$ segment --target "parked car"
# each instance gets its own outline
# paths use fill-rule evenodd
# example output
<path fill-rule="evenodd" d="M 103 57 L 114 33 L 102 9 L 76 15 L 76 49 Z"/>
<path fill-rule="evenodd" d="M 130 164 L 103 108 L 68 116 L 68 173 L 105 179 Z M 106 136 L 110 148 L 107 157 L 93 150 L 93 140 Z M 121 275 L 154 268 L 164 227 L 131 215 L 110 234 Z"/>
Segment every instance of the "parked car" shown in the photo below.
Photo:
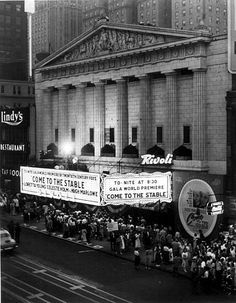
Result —
<path fill-rule="evenodd" d="M 1 248 L 1 252 L 4 251 L 14 251 L 17 246 L 16 242 L 11 236 L 9 232 L 5 229 L 1 228 L 0 231 L 0 240 Z"/>

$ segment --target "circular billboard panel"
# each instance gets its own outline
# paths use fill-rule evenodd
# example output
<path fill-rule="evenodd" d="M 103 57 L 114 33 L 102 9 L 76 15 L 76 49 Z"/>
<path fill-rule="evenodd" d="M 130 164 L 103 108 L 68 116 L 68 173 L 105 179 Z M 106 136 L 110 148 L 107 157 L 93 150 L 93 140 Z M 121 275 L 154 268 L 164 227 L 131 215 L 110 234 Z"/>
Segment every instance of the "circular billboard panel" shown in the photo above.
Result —
<path fill-rule="evenodd" d="M 180 194 L 178 204 L 178 210 L 180 219 L 183 226 L 187 233 L 192 236 L 196 233 L 199 233 L 199 230 L 202 230 L 204 236 L 209 236 L 213 230 L 215 226 L 217 219 L 216 215 L 212 216 L 207 214 L 207 202 L 215 202 L 216 200 L 215 194 L 209 184 L 202 180 L 198 179 L 194 179 L 187 182 L 183 187 Z"/>

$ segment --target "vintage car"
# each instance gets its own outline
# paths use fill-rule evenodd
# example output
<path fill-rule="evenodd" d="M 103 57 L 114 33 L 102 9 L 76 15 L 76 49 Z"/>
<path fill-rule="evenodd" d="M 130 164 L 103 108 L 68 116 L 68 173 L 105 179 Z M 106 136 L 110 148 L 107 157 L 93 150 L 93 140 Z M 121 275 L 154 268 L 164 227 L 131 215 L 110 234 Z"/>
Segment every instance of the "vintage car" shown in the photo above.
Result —
<path fill-rule="evenodd" d="M 0 240 L 1 248 L 1 252 L 6 251 L 14 251 L 17 246 L 16 241 L 13 239 L 12 238 L 9 232 L 5 229 L 1 228 L 0 231 Z"/>

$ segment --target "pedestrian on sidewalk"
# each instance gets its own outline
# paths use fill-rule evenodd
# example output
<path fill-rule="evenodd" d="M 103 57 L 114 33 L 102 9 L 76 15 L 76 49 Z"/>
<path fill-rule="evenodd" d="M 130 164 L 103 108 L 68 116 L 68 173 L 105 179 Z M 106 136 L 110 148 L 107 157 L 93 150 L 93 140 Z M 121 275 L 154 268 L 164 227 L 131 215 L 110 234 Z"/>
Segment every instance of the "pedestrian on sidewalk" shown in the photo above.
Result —
<path fill-rule="evenodd" d="M 175 256 L 174 254 L 173 261 L 173 275 L 174 277 L 178 277 L 179 275 L 179 268 L 181 264 L 181 256 L 177 254 Z"/>
<path fill-rule="evenodd" d="M 151 226 L 148 226 L 146 230 L 144 231 L 143 236 L 143 241 L 145 252 L 145 268 L 147 269 L 151 269 L 151 265 L 153 252 L 153 237 L 151 229 Z"/>
<path fill-rule="evenodd" d="M 13 239 L 15 238 L 15 224 L 13 220 L 11 220 L 7 226 L 7 228 L 10 234 Z"/>
<path fill-rule="evenodd" d="M 138 230 L 135 234 L 135 244 L 134 242 L 135 248 L 141 248 L 141 235 L 139 231 Z"/>
<path fill-rule="evenodd" d="M 139 248 L 135 248 L 134 253 L 134 261 L 135 269 L 138 270 L 140 269 L 140 260 L 141 262 L 140 257 L 140 255 Z"/>
<path fill-rule="evenodd" d="M 17 222 L 15 226 L 15 240 L 18 245 L 20 242 L 20 236 L 21 228 L 19 222 Z"/>

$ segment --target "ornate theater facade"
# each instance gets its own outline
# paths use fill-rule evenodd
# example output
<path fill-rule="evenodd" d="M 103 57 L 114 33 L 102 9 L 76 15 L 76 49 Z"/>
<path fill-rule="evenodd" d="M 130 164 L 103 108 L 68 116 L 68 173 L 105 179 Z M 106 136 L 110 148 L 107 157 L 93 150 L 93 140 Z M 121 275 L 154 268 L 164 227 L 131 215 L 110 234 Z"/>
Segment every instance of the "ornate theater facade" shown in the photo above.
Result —
<path fill-rule="evenodd" d="M 231 88 L 231 76 L 227 70 L 227 36 L 212 37 L 208 32 L 201 30 L 195 32 L 137 25 L 116 24 L 100 21 L 97 26 L 75 39 L 40 63 L 37 67 L 35 75 L 36 89 L 37 145 L 37 155 L 51 144 L 57 146 L 59 156 L 65 156 L 63 146 L 69 142 L 73 145 L 73 154 L 77 156 L 79 163 L 86 164 L 90 172 L 111 174 L 116 173 L 124 174 L 135 173 L 172 172 L 172 201 L 177 203 L 181 198 L 184 186 L 190 181 L 197 180 L 190 186 L 197 187 L 197 192 L 205 192 L 197 182 L 209 185 L 213 192 L 214 200 L 223 200 L 225 196 L 224 187 L 227 163 L 227 133 L 226 94 Z"/>

